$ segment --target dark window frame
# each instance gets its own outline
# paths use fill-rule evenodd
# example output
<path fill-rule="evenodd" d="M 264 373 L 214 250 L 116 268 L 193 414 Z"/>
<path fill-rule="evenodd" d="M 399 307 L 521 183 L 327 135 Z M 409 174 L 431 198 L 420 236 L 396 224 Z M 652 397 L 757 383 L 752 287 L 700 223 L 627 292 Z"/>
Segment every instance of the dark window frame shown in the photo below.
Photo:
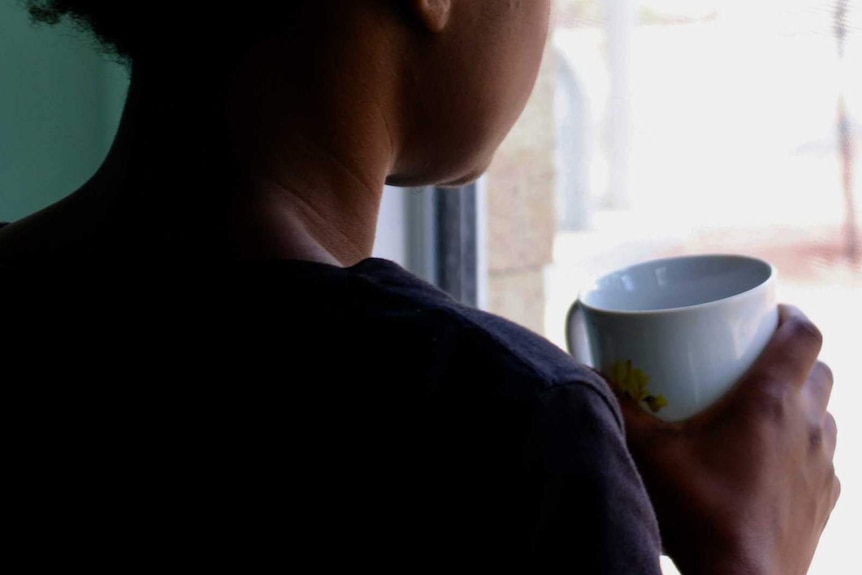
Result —
<path fill-rule="evenodd" d="M 408 203 L 408 220 L 411 224 L 410 239 L 408 250 L 411 270 L 448 293 L 459 302 L 474 307 L 478 305 L 479 291 L 478 186 L 474 183 L 463 187 L 446 189 L 434 187 L 415 189 Z"/>

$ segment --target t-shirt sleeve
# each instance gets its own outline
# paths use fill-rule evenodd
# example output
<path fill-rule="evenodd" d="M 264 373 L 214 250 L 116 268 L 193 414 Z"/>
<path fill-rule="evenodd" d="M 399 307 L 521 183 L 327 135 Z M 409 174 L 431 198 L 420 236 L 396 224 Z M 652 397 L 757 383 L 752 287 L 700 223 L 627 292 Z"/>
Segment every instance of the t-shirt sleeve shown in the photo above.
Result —
<path fill-rule="evenodd" d="M 536 483 L 540 490 L 536 526 L 532 543 L 533 555 L 540 564 L 572 565 L 576 573 L 659 575 L 660 538 L 656 519 L 644 487 L 625 443 L 622 429 L 606 397 L 583 382 L 551 387 L 539 397 L 531 444 Z"/>

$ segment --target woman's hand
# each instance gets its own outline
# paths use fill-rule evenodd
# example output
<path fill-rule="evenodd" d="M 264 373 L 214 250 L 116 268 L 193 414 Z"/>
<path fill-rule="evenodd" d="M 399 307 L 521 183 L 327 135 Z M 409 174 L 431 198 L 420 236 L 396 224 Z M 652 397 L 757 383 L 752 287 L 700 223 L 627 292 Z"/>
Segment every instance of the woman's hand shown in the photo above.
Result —
<path fill-rule="evenodd" d="M 719 404 L 685 422 L 672 424 L 660 421 L 624 398 L 620 399 L 626 421 L 628 442 L 658 516 L 664 549 L 684 575 L 707 573 L 793 575 L 806 573 L 827 520 L 839 496 L 840 485 L 832 467 L 837 435 L 836 421 L 826 410 L 832 386 L 832 375 L 828 367 L 817 360 L 822 341 L 819 330 L 796 308 L 782 305 L 778 330 L 748 374 Z"/>

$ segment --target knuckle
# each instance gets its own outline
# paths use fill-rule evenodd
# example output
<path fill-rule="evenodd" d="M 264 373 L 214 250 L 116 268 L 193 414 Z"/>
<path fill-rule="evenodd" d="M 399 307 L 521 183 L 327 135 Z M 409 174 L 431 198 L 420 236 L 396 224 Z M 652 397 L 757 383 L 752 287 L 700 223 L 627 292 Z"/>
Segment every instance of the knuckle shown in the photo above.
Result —
<path fill-rule="evenodd" d="M 793 317 L 787 321 L 787 328 L 794 339 L 801 339 L 819 347 L 823 345 L 823 335 L 819 328 L 812 322 L 806 318 L 802 317 Z"/>
<path fill-rule="evenodd" d="M 774 424 L 783 422 L 787 420 L 789 415 L 789 393 L 785 386 L 781 385 L 770 385 L 762 389 L 753 403 L 754 414 L 757 418 L 761 418 Z"/>
<path fill-rule="evenodd" d="M 821 426 L 813 426 L 809 431 L 808 436 L 809 446 L 812 451 L 818 451 L 822 450 L 824 445 L 826 442 L 824 430 Z"/>
<path fill-rule="evenodd" d="M 816 374 L 816 377 L 824 382 L 830 387 L 834 384 L 834 374 L 832 370 L 828 365 L 821 361 L 817 361 L 814 368 L 813 373 Z"/>
<path fill-rule="evenodd" d="M 822 451 L 828 454 L 833 453 L 837 438 L 837 425 L 833 416 L 827 411 L 821 421 L 810 425 L 808 432 L 808 438 L 809 446 L 812 452 Z"/>
<path fill-rule="evenodd" d="M 834 417 L 830 412 L 826 412 L 824 419 L 824 424 L 825 432 L 834 442 L 837 437 L 838 430 L 836 421 Z"/>
<path fill-rule="evenodd" d="M 777 398 L 766 398 L 755 405 L 748 412 L 750 422 L 772 433 L 781 433 L 793 424 L 793 419 L 789 412 L 788 406 Z"/>

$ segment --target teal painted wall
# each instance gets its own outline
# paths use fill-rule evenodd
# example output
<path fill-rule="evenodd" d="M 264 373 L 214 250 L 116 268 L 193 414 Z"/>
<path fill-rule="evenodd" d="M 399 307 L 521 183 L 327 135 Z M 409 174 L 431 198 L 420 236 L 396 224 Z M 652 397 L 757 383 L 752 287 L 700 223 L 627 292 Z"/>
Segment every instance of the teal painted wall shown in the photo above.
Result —
<path fill-rule="evenodd" d="M 0 221 L 14 221 L 57 201 L 84 183 L 96 170 L 104 158 L 116 131 L 128 84 L 128 75 L 124 68 L 99 52 L 93 41 L 72 27 L 64 24 L 55 26 L 33 25 L 18 0 L 0 0 Z"/>

